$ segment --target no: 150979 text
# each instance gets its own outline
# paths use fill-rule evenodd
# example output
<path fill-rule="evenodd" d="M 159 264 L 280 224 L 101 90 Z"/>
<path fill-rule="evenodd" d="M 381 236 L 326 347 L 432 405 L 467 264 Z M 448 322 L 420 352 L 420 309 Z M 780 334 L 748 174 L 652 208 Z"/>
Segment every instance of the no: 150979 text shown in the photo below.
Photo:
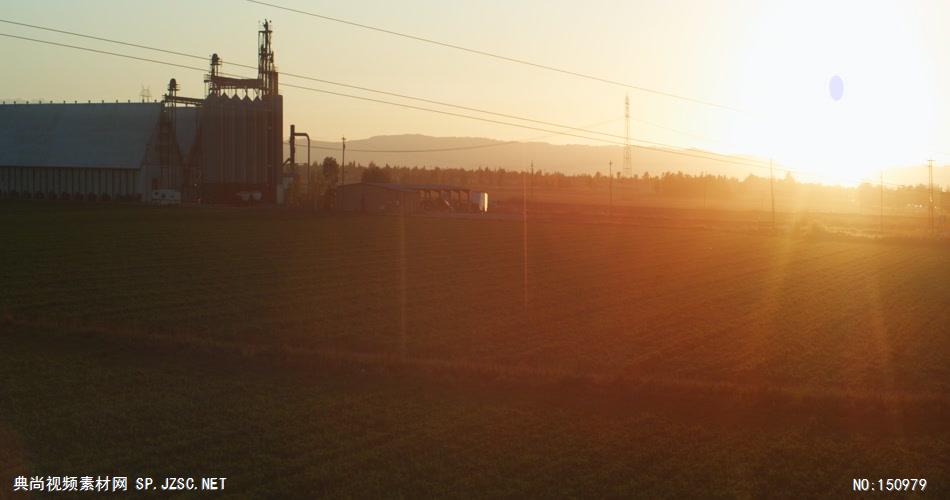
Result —
<path fill-rule="evenodd" d="M 856 492 L 866 492 L 870 491 L 887 492 L 920 491 L 924 491 L 927 486 L 927 479 L 905 478 L 899 479 L 895 478 L 887 479 L 877 479 L 857 478 L 852 480 L 852 490 Z"/>

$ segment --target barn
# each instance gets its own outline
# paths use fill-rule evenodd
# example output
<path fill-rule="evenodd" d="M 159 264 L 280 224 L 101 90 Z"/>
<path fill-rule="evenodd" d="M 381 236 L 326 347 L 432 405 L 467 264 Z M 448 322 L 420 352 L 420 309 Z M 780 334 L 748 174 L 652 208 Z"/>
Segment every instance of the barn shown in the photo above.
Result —
<path fill-rule="evenodd" d="M 258 32 L 258 76 L 241 79 L 222 72 L 222 59 L 215 53 L 211 57 L 204 98 L 181 97 L 176 79 L 172 78 L 161 102 L 0 104 L 0 197 L 18 198 L 147 201 L 156 190 L 172 192 L 179 201 L 228 203 L 251 196 L 269 203 L 281 200 L 283 98 L 279 95 L 270 23 L 266 21 Z"/>
<path fill-rule="evenodd" d="M 139 200 L 162 174 L 158 142 L 161 103 L 106 103 L 64 104 L 0 104 L 0 196 L 36 199 L 64 199 Z"/>

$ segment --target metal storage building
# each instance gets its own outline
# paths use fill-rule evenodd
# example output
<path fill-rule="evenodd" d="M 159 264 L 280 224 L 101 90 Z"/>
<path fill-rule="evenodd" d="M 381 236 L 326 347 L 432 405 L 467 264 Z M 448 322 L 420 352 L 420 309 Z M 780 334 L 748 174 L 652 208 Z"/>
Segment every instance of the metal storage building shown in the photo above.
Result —
<path fill-rule="evenodd" d="M 0 104 L 0 196 L 32 198 L 137 199 L 151 188 L 153 178 L 162 176 L 157 147 L 161 107 L 159 103 L 97 103 L 93 104 Z"/>
<path fill-rule="evenodd" d="M 420 210 L 420 199 L 418 191 L 409 187 L 396 184 L 380 183 L 361 183 L 344 184 L 337 189 L 337 206 L 344 211 L 357 211 L 370 213 L 389 212 L 397 212 L 412 213 Z"/>
<path fill-rule="evenodd" d="M 265 21 L 258 33 L 258 75 L 253 78 L 239 78 L 221 72 L 222 61 L 216 53 L 211 56 L 209 71 L 205 78 L 207 93 L 204 99 L 178 97 L 176 82 L 170 82 L 169 93 L 164 97 L 170 113 L 186 112 L 192 105 L 197 118 L 195 143 L 185 152 L 182 146 L 186 183 L 195 187 L 194 192 L 183 186 L 186 198 L 223 202 L 234 201 L 238 192 L 259 192 L 267 202 L 277 201 L 277 191 L 282 176 L 283 154 L 283 99 L 278 90 L 278 74 L 275 64 L 270 21 Z"/>
<path fill-rule="evenodd" d="M 143 200 L 154 190 L 174 190 L 186 201 L 234 202 L 242 194 L 255 193 L 257 198 L 267 202 L 277 201 L 283 170 L 282 126 L 283 100 L 279 94 L 270 23 L 266 20 L 258 33 L 258 72 L 255 78 L 237 78 L 221 72 L 222 61 L 217 54 L 211 56 L 209 72 L 205 77 L 206 94 L 203 98 L 179 97 L 177 80 L 170 79 L 167 93 L 160 103 L 44 104 L 18 104 L 0 105 L 0 196 L 24 198 L 45 198 Z"/>

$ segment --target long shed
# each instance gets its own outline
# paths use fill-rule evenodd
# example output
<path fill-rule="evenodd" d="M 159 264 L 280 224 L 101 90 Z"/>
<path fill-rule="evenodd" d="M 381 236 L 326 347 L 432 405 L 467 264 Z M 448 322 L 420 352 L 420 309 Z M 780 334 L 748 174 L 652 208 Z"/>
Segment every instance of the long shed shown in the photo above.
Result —
<path fill-rule="evenodd" d="M 343 211 L 355 211 L 369 213 L 392 212 L 414 213 L 420 210 L 420 199 L 416 190 L 396 184 L 380 183 L 361 183 L 342 184 L 337 190 L 336 206 Z"/>
<path fill-rule="evenodd" d="M 161 103 L 95 103 L 91 104 L 0 104 L 0 195 L 9 197 L 44 198 L 140 199 L 162 175 L 157 147 Z"/>

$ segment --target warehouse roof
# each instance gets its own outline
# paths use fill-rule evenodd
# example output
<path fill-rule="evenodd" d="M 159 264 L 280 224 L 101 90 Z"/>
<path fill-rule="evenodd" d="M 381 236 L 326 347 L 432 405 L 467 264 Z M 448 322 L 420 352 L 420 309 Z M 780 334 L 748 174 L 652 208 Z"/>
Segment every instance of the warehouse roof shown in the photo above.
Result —
<path fill-rule="evenodd" d="M 145 158 L 149 142 L 158 127 L 161 103 L 106 103 L 102 104 L 30 104 L 0 105 L 0 166 L 53 167 L 139 168 Z"/>

